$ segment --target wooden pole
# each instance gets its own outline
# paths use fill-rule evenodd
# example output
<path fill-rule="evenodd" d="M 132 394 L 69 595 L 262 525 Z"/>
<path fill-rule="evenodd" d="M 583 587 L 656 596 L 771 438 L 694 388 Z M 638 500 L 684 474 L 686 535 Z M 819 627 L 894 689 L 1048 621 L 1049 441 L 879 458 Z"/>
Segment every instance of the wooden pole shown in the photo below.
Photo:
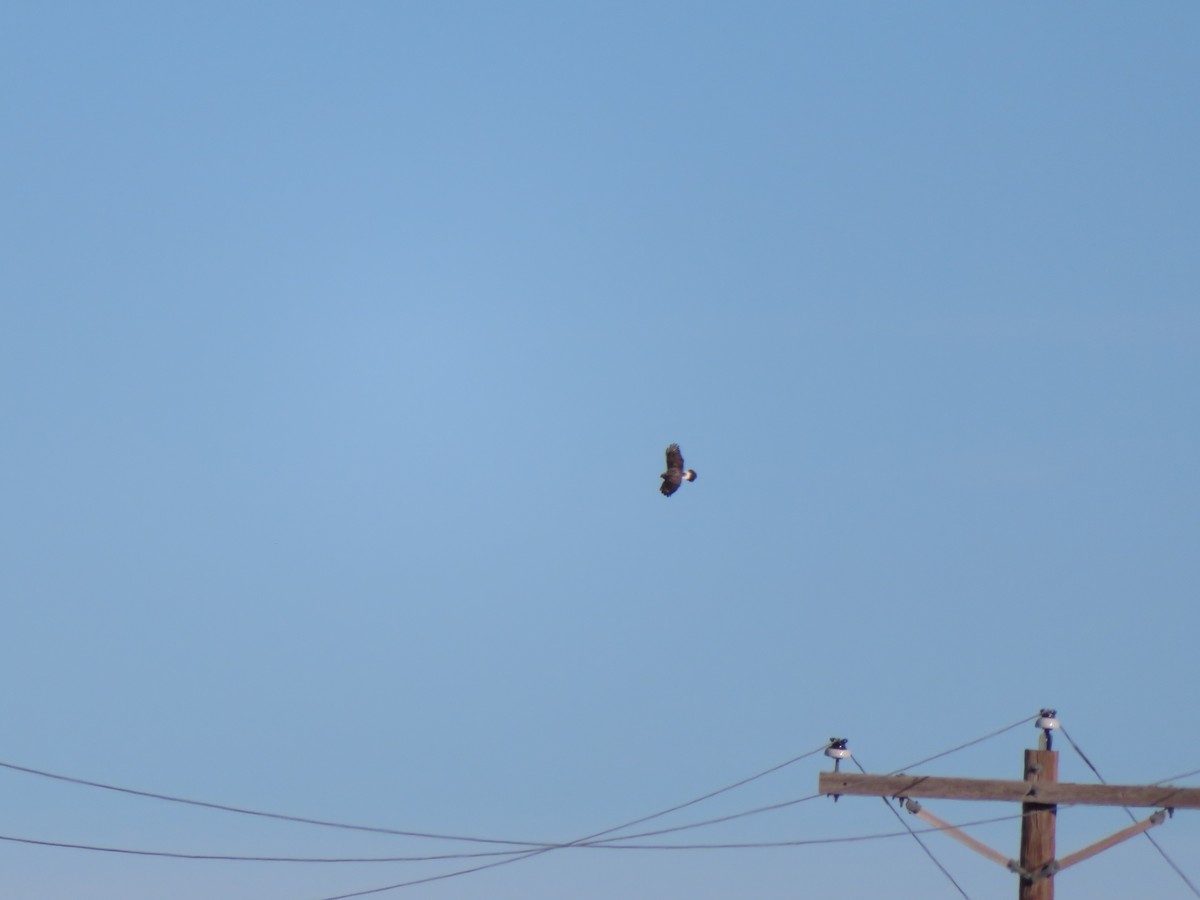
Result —
<path fill-rule="evenodd" d="M 1183 788 L 1161 783 L 1143 786 L 1058 783 L 1058 753 L 1051 750 L 1052 732 L 1059 727 L 1052 710 L 1042 710 L 1036 726 L 1042 730 L 1038 750 L 1025 750 L 1024 777 L 1021 781 L 968 779 L 904 774 L 880 775 L 843 773 L 837 770 L 819 773 L 818 792 L 831 796 L 854 795 L 892 797 L 905 800 L 908 809 L 971 848 L 1017 872 L 1019 879 L 1019 900 L 1054 900 L 1054 875 L 1061 870 L 1162 823 L 1175 809 L 1200 809 L 1200 788 Z M 1022 814 L 1019 861 L 1006 861 L 1002 855 L 921 809 L 914 797 L 937 799 L 1021 802 Z M 1159 807 L 1159 811 L 1148 819 L 1056 862 L 1056 812 L 1059 804 Z M 849 755 L 843 740 L 836 745 L 840 753 Z"/>
<path fill-rule="evenodd" d="M 1052 804 L 1029 802 L 1022 804 L 1022 819 L 1019 862 L 1022 874 L 1019 881 L 1019 900 L 1054 900 L 1054 883 L 1052 875 L 1032 878 L 1028 877 L 1054 862 L 1055 856 L 1055 844 L 1056 806 Z M 1058 752 L 1050 750 L 1026 750 L 1024 780 L 1035 784 L 1032 795 L 1036 797 L 1036 784 L 1040 782 L 1057 783 L 1058 763 Z"/>

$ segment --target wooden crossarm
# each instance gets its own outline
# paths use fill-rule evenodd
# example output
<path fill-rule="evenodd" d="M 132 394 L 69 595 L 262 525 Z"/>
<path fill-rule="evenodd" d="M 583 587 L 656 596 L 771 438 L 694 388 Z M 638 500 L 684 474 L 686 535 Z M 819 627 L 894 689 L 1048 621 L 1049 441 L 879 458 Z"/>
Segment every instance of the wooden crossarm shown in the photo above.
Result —
<path fill-rule="evenodd" d="M 852 795 L 961 800 L 983 800 L 1056 805 L 1093 805 L 1190 809 L 1200 809 L 1200 788 L 1184 788 L 1167 785 L 1133 786 L 954 778 L 916 775 L 879 775 L 836 772 L 821 772 L 819 778 L 818 792 L 828 795 Z"/>

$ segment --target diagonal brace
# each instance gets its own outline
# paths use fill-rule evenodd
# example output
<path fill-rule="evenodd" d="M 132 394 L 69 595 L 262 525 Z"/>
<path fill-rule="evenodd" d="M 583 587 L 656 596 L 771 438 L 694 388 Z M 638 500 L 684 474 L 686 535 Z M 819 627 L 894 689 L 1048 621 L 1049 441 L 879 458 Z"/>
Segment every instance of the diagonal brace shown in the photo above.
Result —
<path fill-rule="evenodd" d="M 905 799 L 905 809 L 973 850 L 1000 865 L 1015 871 L 1016 862 L 1008 858 L 954 826 L 925 810 L 920 803 L 911 799 Z"/>
<path fill-rule="evenodd" d="M 1149 817 L 1087 847 L 1052 862 L 1030 875 L 1030 879 L 1034 881 L 1049 877 L 1066 868 L 1100 853 L 1118 844 L 1147 831 L 1151 828 L 1162 824 L 1172 810 L 1164 810 L 1158 811 Z"/>

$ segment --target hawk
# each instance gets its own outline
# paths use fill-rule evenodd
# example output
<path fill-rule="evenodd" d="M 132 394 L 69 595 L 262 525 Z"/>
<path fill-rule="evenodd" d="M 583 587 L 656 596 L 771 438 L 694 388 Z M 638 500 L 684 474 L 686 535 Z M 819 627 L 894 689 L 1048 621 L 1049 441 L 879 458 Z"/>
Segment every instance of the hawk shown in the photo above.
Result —
<path fill-rule="evenodd" d="M 689 469 L 684 470 L 684 461 L 678 444 L 672 443 L 666 448 L 666 458 L 667 470 L 660 476 L 663 482 L 659 489 L 664 496 L 669 497 L 676 491 L 684 480 L 691 482 L 695 480 L 697 476 L 696 471 Z"/>

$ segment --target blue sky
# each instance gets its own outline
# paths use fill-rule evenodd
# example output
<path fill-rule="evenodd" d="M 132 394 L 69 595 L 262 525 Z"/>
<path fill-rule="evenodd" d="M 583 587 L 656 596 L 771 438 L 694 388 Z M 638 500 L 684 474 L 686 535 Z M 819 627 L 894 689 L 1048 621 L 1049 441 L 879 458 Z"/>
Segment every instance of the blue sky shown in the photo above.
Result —
<path fill-rule="evenodd" d="M 1200 130 L 1195 112 L 1200 9 L 1190 2 L 969 6 L 949 4 L 413 4 L 16 4 L 0 15 L 1 462 L 2 762 L 196 800 L 408 830 L 562 843 L 691 799 L 846 735 L 867 770 L 885 772 L 1053 707 L 1108 781 L 1146 783 L 1200 767 L 1196 682 L 1200 306 Z M 534 898 L 882 896 L 961 896 L 908 838 L 818 847 L 713 851 L 564 851 L 386 896 Z M 0 836 L 189 853 L 355 856 L 461 851 L 463 846 L 319 829 L 125 796 L 0 770 Z M 146 859 L 0 842 L 6 893 L 24 898 L 322 898 L 446 872 L 465 863 L 296 865 Z M 663 842 L 759 842 L 877 834 L 901 827 L 877 802 L 844 797 L 663 837 Z M 1140 839 L 1060 875 L 1060 892 L 1096 898 L 1193 895 Z M 680 824 L 809 795 L 826 760 L 817 756 L 667 820 Z M 930 774 L 1015 778 L 1037 732 L 1028 724 L 925 767 Z M 938 835 L 929 845 L 971 898 L 1011 897 L 1012 876 Z M 1058 845 L 1067 852 L 1124 826 L 1120 810 L 1063 810 Z M 1196 882 L 1197 817 L 1183 812 L 1155 834 Z M 656 491 L 664 446 L 676 440 L 700 478 L 667 501 Z M 1005 805 L 931 805 L 953 822 L 1013 813 Z M 976 831 L 1004 853 L 1016 854 L 1016 823 Z M 1093 780 L 1064 745 L 1062 780 Z"/>

